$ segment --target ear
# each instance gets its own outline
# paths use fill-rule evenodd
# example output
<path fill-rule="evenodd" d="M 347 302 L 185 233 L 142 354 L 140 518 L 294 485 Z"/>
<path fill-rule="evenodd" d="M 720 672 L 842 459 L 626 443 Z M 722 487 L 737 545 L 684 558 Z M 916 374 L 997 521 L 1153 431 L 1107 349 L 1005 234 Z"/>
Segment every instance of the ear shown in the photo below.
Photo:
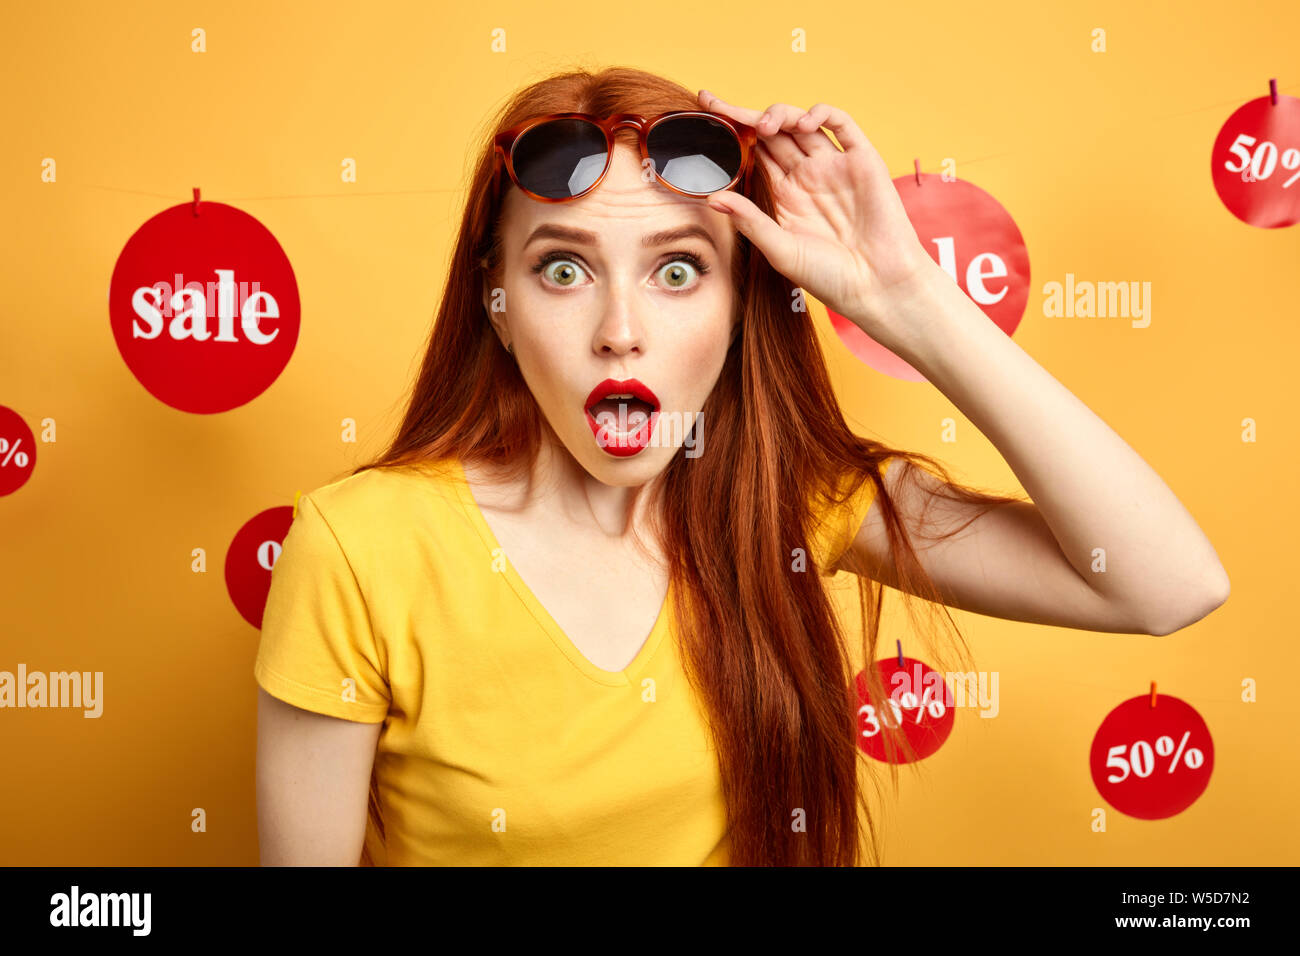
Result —
<path fill-rule="evenodd" d="M 490 284 L 490 276 L 485 268 L 483 274 L 482 301 L 484 309 L 490 323 L 503 343 L 508 340 L 504 312 L 493 312 L 491 306 L 493 295 L 493 290 Z"/>

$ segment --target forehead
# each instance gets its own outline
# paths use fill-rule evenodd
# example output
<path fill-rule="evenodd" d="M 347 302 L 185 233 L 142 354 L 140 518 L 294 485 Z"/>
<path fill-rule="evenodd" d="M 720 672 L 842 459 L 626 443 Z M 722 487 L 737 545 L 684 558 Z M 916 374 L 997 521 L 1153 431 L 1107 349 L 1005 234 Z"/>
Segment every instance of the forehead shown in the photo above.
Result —
<path fill-rule="evenodd" d="M 508 247 L 518 249 L 535 239 L 564 239 L 604 247 L 639 248 L 693 237 L 713 246 L 720 256 L 729 257 L 734 239 L 729 223 L 722 214 L 708 208 L 703 198 L 683 196 L 664 187 L 649 173 L 643 176 L 639 153 L 620 144 L 616 147 L 609 171 L 595 189 L 578 200 L 562 203 L 545 203 L 532 200 L 513 188 L 507 190 L 503 203 L 503 223 Z"/>

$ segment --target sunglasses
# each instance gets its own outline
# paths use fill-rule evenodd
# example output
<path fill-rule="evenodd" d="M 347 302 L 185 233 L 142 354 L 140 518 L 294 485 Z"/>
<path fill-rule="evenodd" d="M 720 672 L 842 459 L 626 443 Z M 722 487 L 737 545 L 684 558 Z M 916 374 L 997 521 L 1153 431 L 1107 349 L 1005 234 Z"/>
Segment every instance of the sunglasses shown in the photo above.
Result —
<path fill-rule="evenodd" d="M 585 113 L 569 112 L 535 117 L 494 137 L 495 154 L 501 161 L 494 172 L 494 190 L 499 190 L 502 165 L 517 188 L 534 200 L 551 203 L 570 201 L 589 193 L 605 178 L 612 158 L 615 132 L 624 126 L 636 129 L 643 170 L 647 159 L 658 182 L 674 192 L 688 196 L 703 196 L 728 188 L 747 177 L 758 136 L 751 126 L 703 111 L 672 111 L 649 117 L 636 114 L 619 114 L 603 119 Z"/>

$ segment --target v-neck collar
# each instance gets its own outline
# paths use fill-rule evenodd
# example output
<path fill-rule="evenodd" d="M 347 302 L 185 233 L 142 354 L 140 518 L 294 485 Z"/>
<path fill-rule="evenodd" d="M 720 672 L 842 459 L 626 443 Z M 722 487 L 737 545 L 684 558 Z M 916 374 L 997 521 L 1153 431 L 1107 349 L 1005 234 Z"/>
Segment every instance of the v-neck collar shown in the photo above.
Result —
<path fill-rule="evenodd" d="M 583 655 L 518 573 L 507 555 L 505 560 L 504 579 L 557 648 L 579 670 L 594 681 L 607 686 L 626 687 L 636 683 L 645 666 L 658 650 L 664 638 L 672 608 L 673 586 L 670 578 L 666 595 L 655 622 L 637 654 L 629 665 L 621 671 L 608 671 L 598 667 Z M 453 475 L 460 504 L 490 553 L 506 555 L 473 496 L 463 463 L 456 457 Z"/>

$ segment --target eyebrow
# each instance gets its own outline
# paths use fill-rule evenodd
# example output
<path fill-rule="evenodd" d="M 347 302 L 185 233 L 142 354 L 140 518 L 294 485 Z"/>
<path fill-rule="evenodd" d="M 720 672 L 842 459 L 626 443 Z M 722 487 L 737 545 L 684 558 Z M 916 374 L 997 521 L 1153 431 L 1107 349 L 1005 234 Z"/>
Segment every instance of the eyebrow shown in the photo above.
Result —
<path fill-rule="evenodd" d="M 550 223 L 539 225 L 523 244 L 525 248 L 533 242 L 544 239 L 554 239 L 592 246 L 600 245 L 598 234 L 587 230 Z M 688 238 L 699 238 L 709 243 L 717 251 L 717 245 L 712 236 L 706 228 L 698 224 L 690 224 L 645 235 L 642 239 L 642 246 L 648 248 L 665 245 Z"/>

